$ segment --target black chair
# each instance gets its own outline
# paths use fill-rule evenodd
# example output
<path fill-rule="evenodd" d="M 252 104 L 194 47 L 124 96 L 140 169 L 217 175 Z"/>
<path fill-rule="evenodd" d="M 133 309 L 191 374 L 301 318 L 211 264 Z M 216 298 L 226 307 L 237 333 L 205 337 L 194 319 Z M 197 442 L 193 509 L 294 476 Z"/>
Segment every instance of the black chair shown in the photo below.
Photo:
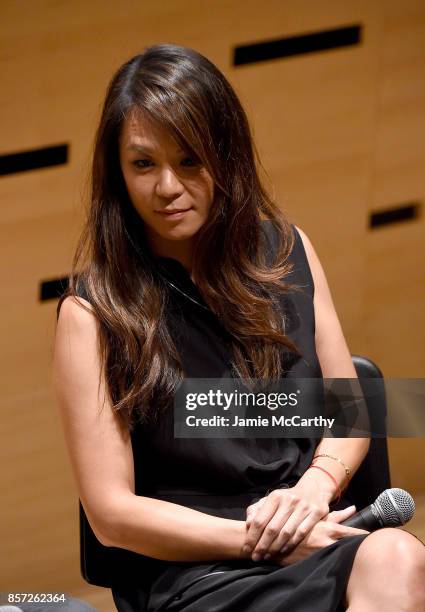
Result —
<path fill-rule="evenodd" d="M 82 578 L 90 584 L 110 588 L 116 586 L 136 584 L 143 588 L 143 579 L 149 580 L 148 567 L 155 565 L 155 561 L 142 555 L 124 549 L 103 546 L 97 539 L 88 521 L 81 503 L 79 501 L 80 527 L 80 566 Z M 384 490 L 391 487 L 390 478 L 387 439 L 383 437 L 373 437 L 371 441 L 369 451 L 361 465 L 353 477 L 344 495 L 350 502 L 360 509 L 374 502 L 377 496 Z M 366 400 L 371 426 L 371 431 L 385 431 L 386 407 L 383 376 L 379 368 L 370 360 L 361 356 L 353 355 L 353 361 L 362 389 L 366 393 L 361 380 L 373 378 L 382 380 L 382 392 Z"/>
<path fill-rule="evenodd" d="M 352 479 L 348 488 L 344 494 L 347 499 L 359 509 L 363 508 L 374 502 L 379 494 L 384 490 L 391 487 L 387 438 L 383 437 L 372 437 L 367 455 Z M 360 385 L 367 398 L 367 405 L 370 422 L 370 432 L 386 432 L 386 424 L 387 408 L 385 398 L 385 386 L 382 372 L 374 362 L 362 356 L 352 355 L 353 362 L 358 376 Z M 369 379 L 378 379 L 374 387 L 377 392 L 372 397 L 366 394 L 370 389 L 364 381 Z"/>

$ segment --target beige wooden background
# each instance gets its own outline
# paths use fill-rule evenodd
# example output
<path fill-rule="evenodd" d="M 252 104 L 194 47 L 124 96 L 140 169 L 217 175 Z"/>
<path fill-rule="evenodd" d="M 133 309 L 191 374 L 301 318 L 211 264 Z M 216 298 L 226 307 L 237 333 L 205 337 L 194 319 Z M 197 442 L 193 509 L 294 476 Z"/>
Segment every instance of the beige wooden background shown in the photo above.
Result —
<path fill-rule="evenodd" d="M 71 145 L 69 165 L 3 177 L 0 183 L 2 206 L 0 237 L 2 262 L 0 319 L 1 323 L 2 428 L 0 462 L 2 469 L 2 498 L 0 590 L 67 591 L 97 602 L 100 610 L 113 610 L 109 591 L 86 585 L 79 575 L 78 550 L 77 493 L 69 465 L 51 382 L 51 367 L 56 301 L 38 302 L 39 282 L 67 275 L 81 220 L 81 200 L 91 144 L 107 82 L 120 63 L 154 43 L 171 42 L 193 47 L 211 59 L 230 79 L 248 112 L 264 166 L 278 198 L 296 224 L 308 233 L 323 263 L 351 351 L 373 358 L 387 377 L 424 377 L 424 218 L 371 231 L 366 227 L 369 212 L 412 201 L 425 202 L 425 3 L 421 0 L 268 0 L 197 0 L 159 2 L 86 0 L 3 0 L 1 4 L 1 154 L 67 142 Z M 360 23 L 363 27 L 363 43 L 357 46 L 231 68 L 231 50 L 235 45 Z M 420 499 L 425 493 L 424 439 L 391 440 L 390 445 L 393 486 L 405 487 Z M 408 529 L 425 533 L 425 519 L 422 505 Z"/>

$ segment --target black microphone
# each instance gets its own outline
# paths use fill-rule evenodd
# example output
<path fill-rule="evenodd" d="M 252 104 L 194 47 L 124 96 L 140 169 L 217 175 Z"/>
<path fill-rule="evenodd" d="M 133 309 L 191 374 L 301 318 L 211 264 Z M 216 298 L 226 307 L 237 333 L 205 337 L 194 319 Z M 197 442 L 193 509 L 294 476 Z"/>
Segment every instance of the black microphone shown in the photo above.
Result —
<path fill-rule="evenodd" d="M 391 488 L 384 491 L 380 494 L 374 503 L 361 510 L 348 519 L 344 520 L 341 524 L 346 526 L 373 531 L 385 527 L 397 527 L 410 521 L 413 516 L 415 509 L 415 504 L 411 495 L 405 490 L 398 488 Z"/>

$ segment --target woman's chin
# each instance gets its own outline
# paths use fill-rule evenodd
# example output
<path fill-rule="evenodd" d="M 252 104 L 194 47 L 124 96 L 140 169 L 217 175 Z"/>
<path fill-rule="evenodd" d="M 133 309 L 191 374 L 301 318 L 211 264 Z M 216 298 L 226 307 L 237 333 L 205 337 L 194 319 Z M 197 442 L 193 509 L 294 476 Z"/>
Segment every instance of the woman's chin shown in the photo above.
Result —
<path fill-rule="evenodd" d="M 182 241 L 189 240 L 193 238 L 197 232 L 198 231 L 187 232 L 189 231 L 177 231 L 176 229 L 176 231 L 164 233 L 163 236 L 164 239 L 175 241 Z"/>
<path fill-rule="evenodd" d="M 193 238 L 202 225 L 190 226 L 182 224 L 178 224 L 173 227 L 167 228 L 168 229 L 161 228 L 160 234 L 162 238 L 169 240 L 173 240 L 177 241 L 186 240 Z"/>

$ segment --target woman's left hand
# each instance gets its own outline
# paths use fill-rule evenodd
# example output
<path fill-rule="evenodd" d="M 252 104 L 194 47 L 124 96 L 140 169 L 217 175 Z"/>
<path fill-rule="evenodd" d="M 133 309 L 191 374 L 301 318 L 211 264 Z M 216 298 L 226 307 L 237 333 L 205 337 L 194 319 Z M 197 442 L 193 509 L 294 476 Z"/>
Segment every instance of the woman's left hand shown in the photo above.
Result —
<path fill-rule="evenodd" d="M 295 548 L 306 536 L 319 521 L 329 514 L 329 496 L 326 492 L 322 492 L 315 486 L 307 485 L 300 480 L 293 488 L 276 489 L 247 508 L 247 518 L 246 522 L 247 530 L 244 547 L 246 552 L 252 551 L 252 559 L 257 562 L 267 554 L 271 556 L 280 552 L 285 552 Z"/>

